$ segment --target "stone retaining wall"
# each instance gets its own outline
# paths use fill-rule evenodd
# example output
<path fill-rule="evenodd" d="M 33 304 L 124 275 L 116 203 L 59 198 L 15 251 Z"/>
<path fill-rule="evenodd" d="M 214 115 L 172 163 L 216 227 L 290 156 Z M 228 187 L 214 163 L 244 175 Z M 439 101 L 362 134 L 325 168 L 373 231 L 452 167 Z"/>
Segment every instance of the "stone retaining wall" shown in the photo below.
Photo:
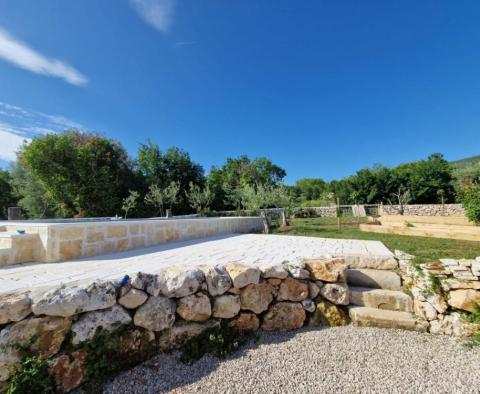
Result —
<path fill-rule="evenodd" d="M 261 218 L 257 217 L 235 217 L 221 218 L 166 219 L 105 221 L 89 221 L 73 223 L 44 223 L 22 222 L 13 224 L 8 222 L 2 223 L 7 231 L 25 230 L 27 235 L 38 234 L 38 238 L 30 240 L 28 244 L 22 245 L 22 250 L 12 250 L 8 264 L 13 264 L 25 262 L 54 262 L 93 256 L 151 246 L 169 242 L 182 241 L 222 234 L 260 232 L 263 228 Z M 21 258 L 28 255 L 28 259 Z"/>
<path fill-rule="evenodd" d="M 465 210 L 462 204 L 419 204 L 417 205 L 404 205 L 404 216 L 465 216 Z M 382 205 L 380 209 L 380 215 L 400 215 L 400 205 Z"/>
<path fill-rule="evenodd" d="M 214 267 L 202 266 L 190 269 L 174 267 L 165 268 L 156 275 L 140 273 L 116 282 L 97 282 L 75 288 L 61 287 L 37 294 L 26 292 L 1 296 L 0 305 L 0 391 L 6 388 L 13 373 L 20 363 L 25 349 L 48 359 L 49 372 L 60 392 L 68 392 L 85 381 L 96 362 L 94 349 L 101 345 L 89 346 L 102 335 L 122 332 L 114 358 L 139 361 L 156 353 L 181 346 L 190 338 L 217 324 L 223 320 L 239 332 L 261 329 L 269 331 L 295 329 L 307 324 L 320 325 L 347 325 L 347 315 L 342 308 L 349 303 L 349 291 L 346 281 L 346 265 L 342 258 L 306 260 L 302 262 L 273 265 L 247 266 L 233 263 Z"/>
<path fill-rule="evenodd" d="M 466 318 L 467 314 L 476 311 L 476 306 L 480 305 L 480 256 L 475 259 L 440 259 L 440 261 L 418 265 L 412 264 L 414 256 L 409 255 L 402 252 L 396 251 L 404 281 L 404 287 L 410 291 L 414 301 L 414 312 L 419 318 L 424 320 L 430 333 L 435 334 L 453 335 L 460 337 L 468 337 L 480 331 L 479 325 L 469 323 Z"/>

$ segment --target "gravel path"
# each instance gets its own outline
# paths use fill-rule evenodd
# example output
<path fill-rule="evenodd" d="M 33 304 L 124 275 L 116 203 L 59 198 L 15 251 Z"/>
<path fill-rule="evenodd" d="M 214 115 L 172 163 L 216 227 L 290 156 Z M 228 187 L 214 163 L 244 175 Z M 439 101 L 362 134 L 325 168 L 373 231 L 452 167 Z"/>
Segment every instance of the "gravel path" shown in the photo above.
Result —
<path fill-rule="evenodd" d="M 263 333 L 259 342 L 250 344 L 223 361 L 207 356 L 190 366 L 178 362 L 178 354 L 162 355 L 120 375 L 105 387 L 105 393 L 209 393 L 389 393 L 480 393 L 480 349 L 468 350 L 458 339 L 398 330 L 350 327 L 315 330 L 306 328 L 292 332 L 269 334 Z"/>

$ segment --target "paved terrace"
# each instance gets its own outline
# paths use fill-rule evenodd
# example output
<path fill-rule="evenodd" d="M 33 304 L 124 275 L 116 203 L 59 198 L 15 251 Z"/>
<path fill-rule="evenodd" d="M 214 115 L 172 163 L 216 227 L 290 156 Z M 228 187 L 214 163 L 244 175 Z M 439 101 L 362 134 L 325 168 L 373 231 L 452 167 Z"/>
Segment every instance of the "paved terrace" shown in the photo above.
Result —
<path fill-rule="evenodd" d="M 70 285 L 98 279 L 120 279 L 127 274 L 131 275 L 137 272 L 154 273 L 167 266 L 183 266 L 212 265 L 235 262 L 247 264 L 279 264 L 285 261 L 293 261 L 309 258 L 335 256 L 358 255 L 392 256 L 391 252 L 379 241 L 343 240 L 294 236 L 249 234 L 231 234 L 160 245 L 153 247 L 65 262 L 24 265 L 16 265 L 0 269 L 0 293 L 26 289 L 33 290 L 41 290 L 61 284 Z"/>

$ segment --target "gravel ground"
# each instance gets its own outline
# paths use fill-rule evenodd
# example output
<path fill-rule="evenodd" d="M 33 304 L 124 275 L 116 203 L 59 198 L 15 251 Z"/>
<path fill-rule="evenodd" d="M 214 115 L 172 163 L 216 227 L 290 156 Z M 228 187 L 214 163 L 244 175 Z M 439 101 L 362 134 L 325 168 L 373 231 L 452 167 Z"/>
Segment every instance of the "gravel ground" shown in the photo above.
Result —
<path fill-rule="evenodd" d="M 320 330 L 306 328 L 291 332 L 270 334 L 262 333 L 259 342 L 251 343 L 223 361 L 207 356 L 189 367 L 178 360 L 178 354 L 163 354 L 118 376 L 104 387 L 105 393 L 213 393 L 401 393 L 480 393 L 480 349 L 469 350 L 457 339 L 405 331 L 347 326 Z"/>

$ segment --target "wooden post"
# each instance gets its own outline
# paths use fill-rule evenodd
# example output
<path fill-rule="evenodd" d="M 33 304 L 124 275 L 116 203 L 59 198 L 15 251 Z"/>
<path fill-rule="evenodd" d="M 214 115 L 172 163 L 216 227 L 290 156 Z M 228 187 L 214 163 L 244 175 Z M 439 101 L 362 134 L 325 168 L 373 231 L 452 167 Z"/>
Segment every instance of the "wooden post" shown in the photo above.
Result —
<path fill-rule="evenodd" d="M 338 228 L 339 230 L 341 229 L 340 212 L 340 204 L 338 196 L 337 198 L 337 208 L 336 206 L 337 222 Z"/>
<path fill-rule="evenodd" d="M 264 230 L 264 234 L 269 234 L 270 232 L 270 225 L 267 214 L 266 213 L 264 210 L 261 210 L 260 213 L 260 215 L 262 219 Z"/>

